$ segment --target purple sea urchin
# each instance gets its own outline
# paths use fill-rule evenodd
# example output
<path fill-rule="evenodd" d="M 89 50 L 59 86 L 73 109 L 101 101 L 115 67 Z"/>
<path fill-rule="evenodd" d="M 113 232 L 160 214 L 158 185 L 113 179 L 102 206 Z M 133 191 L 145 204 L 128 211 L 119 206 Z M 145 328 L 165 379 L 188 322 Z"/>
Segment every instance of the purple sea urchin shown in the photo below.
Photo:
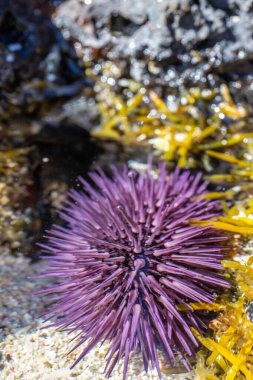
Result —
<path fill-rule="evenodd" d="M 77 336 L 78 342 L 74 349 L 88 341 L 87 345 L 75 363 L 82 359 L 93 346 L 102 341 L 107 340 L 111 342 L 107 358 L 106 373 L 108 377 L 119 360 L 124 357 L 124 380 L 126 376 L 130 353 L 141 350 L 146 371 L 150 362 L 161 377 L 156 348 L 161 347 L 171 363 L 175 358 L 175 353 L 179 353 L 184 364 L 188 368 L 187 357 L 193 355 L 198 344 L 192 332 L 191 326 L 199 330 L 206 326 L 199 313 L 190 306 L 190 302 L 212 302 L 215 298 L 215 292 L 221 287 L 229 287 L 228 283 L 223 279 L 221 262 L 224 252 L 222 241 L 227 239 L 217 231 L 208 226 L 203 227 L 190 225 L 190 219 L 211 220 L 220 214 L 219 203 L 196 196 L 206 193 L 207 182 L 201 182 L 201 175 L 192 175 L 187 171 L 180 173 L 179 169 L 168 175 L 164 162 L 159 164 L 158 176 L 153 176 L 150 163 L 147 171 L 140 174 L 125 167 L 121 172 L 112 166 L 112 176 L 107 176 L 100 168 L 89 175 L 95 186 L 81 178 L 82 192 L 70 190 L 70 198 L 60 216 L 67 222 L 67 227 L 54 226 L 53 230 L 48 233 L 48 244 L 43 246 L 44 250 L 52 255 L 46 257 L 49 263 L 45 270 L 44 276 L 59 277 L 59 283 L 41 291 L 45 294 L 55 294 L 56 304 L 48 313 L 49 319 L 58 317 L 53 325 L 71 331 L 80 331 Z"/>

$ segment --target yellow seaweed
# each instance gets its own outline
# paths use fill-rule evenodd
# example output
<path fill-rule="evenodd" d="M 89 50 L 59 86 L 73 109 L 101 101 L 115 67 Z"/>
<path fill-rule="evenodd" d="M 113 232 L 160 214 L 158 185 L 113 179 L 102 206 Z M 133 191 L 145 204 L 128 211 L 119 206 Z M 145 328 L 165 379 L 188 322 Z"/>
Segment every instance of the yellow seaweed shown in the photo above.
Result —
<path fill-rule="evenodd" d="M 97 138 L 117 140 L 124 144 L 148 144 L 167 161 L 173 161 L 182 168 L 194 168 L 201 162 L 206 168 L 210 165 L 209 161 L 211 157 L 223 159 L 219 154 L 228 155 L 227 150 L 235 146 L 241 149 L 253 138 L 253 133 L 245 131 L 245 124 L 243 120 L 247 113 L 246 109 L 240 105 L 235 104 L 227 86 L 222 84 L 219 92 L 209 89 L 201 90 L 197 88 L 186 89 L 182 88 L 178 89 L 179 94 L 173 104 L 167 101 L 154 89 L 150 90 L 140 83 L 124 79 L 124 90 L 115 85 L 120 79 L 120 70 L 114 63 L 106 62 L 101 65 L 100 75 L 94 74 L 91 70 L 89 75 L 95 80 L 97 106 L 101 114 L 101 124 L 96 131 L 92 132 L 93 136 Z M 206 102 L 214 102 L 214 108 L 212 116 L 205 114 L 199 105 Z M 231 128 L 224 125 L 222 119 L 226 115 L 238 123 Z M 239 165 L 241 160 L 242 167 L 249 169 L 242 158 L 228 158 L 227 161 Z M 234 176 L 227 178 L 223 176 L 222 180 L 234 181 Z M 218 150 L 220 151 L 208 154 L 207 150 Z M 217 95 L 223 98 L 215 100 Z M 114 84 L 110 85 L 112 78 Z"/>
<path fill-rule="evenodd" d="M 250 257 L 246 263 L 244 264 L 234 260 L 233 261 L 225 260 L 222 265 L 229 271 L 230 280 L 236 289 L 236 294 L 237 300 L 232 299 L 234 296 L 231 291 L 230 300 L 228 300 L 228 295 L 220 297 L 220 303 L 224 307 L 216 320 L 209 325 L 214 331 L 213 337 L 205 337 L 200 335 L 197 331 L 193 329 L 195 335 L 199 341 L 205 348 L 205 350 L 201 350 L 197 357 L 196 374 L 196 378 L 200 378 L 201 374 L 206 373 L 210 376 L 214 376 L 224 380 L 242 379 L 253 380 L 253 324 L 246 312 L 246 305 L 253 300 L 253 257 Z M 217 312 L 217 305 L 212 309 Z M 212 304 L 209 304 L 209 311 Z"/>

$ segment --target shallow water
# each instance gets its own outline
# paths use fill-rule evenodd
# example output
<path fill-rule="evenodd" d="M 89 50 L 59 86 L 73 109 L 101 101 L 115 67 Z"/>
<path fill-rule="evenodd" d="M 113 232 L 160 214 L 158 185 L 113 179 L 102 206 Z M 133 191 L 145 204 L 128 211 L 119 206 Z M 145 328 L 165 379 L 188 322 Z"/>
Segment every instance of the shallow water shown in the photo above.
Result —
<path fill-rule="evenodd" d="M 141 171 L 146 165 L 148 154 L 153 153 L 155 167 L 158 160 L 165 158 L 170 171 L 177 165 L 195 172 L 201 170 L 206 176 L 223 176 L 217 181 L 212 181 L 208 190 L 227 194 L 225 210 L 234 205 L 239 207 L 239 214 L 252 222 L 251 207 L 244 203 L 252 198 L 252 186 L 253 176 L 249 170 L 253 155 L 252 114 L 252 67 L 250 42 L 245 52 L 241 50 L 245 36 L 240 34 L 238 59 L 231 53 L 230 60 L 226 59 L 233 44 L 234 23 L 239 19 L 239 30 L 245 29 L 241 20 L 250 18 L 250 1 L 231 10 L 233 1 L 218 3 L 213 0 L 204 12 L 201 2 L 185 2 L 185 9 L 180 8 L 177 1 L 173 2 L 173 10 L 167 10 L 166 2 L 156 6 L 153 13 L 151 1 L 146 13 L 151 17 L 143 17 L 143 3 L 137 0 L 130 10 L 119 1 L 108 4 L 104 13 L 102 0 L 77 2 L 71 0 L 63 3 L 52 18 L 52 8 L 43 9 L 38 27 L 30 18 L 30 4 L 23 12 L 9 1 L 4 2 L 9 11 L 0 10 L 0 28 L 4 33 L 0 40 L 6 62 L 0 60 L 1 86 L 3 98 L 0 102 L 1 117 L 0 136 L 0 379 L 7 380 L 97 379 L 104 380 L 104 358 L 108 343 L 104 347 L 96 346 L 76 368 L 69 369 L 77 356 L 77 351 L 66 356 L 71 343 L 68 334 L 51 328 L 43 331 L 40 316 L 47 310 L 47 301 L 33 292 L 48 281 L 32 277 L 41 266 L 40 251 L 36 243 L 44 241 L 43 235 L 54 223 L 62 223 L 57 212 L 64 206 L 69 188 L 79 189 L 78 175 L 87 178 L 88 172 L 98 165 L 107 171 L 109 164 L 119 166 L 128 163 L 130 167 Z M 243 238 L 230 235 L 232 247 L 229 258 L 236 254 L 236 261 L 245 262 L 252 252 L 252 239 L 247 235 Z M 163 379 L 173 380 L 203 379 L 194 372 L 186 374 L 181 367 L 171 369 L 160 351 L 159 355 Z M 216 14 L 215 25 L 220 22 L 221 34 L 212 34 L 211 45 L 207 37 L 201 42 L 205 25 L 195 36 L 196 46 L 192 47 L 188 36 L 195 30 L 202 11 L 211 34 L 213 18 Z M 139 353 L 136 359 L 131 359 L 127 380 L 159 379 L 154 371 L 144 372 Z M 116 380 L 122 378 L 123 367 L 122 360 L 110 378 Z M 20 60 L 18 43 L 23 45 L 27 61 Z M 51 35 L 47 45 L 41 38 L 45 30 Z M 232 156 L 240 161 L 239 167 L 225 159 Z M 252 307 L 247 297 L 247 308 L 242 307 L 244 317 Z M 16 26 L 23 37 L 13 45 L 16 34 Z M 174 53 L 163 41 L 169 36 L 168 43 L 176 47 Z M 253 284 L 253 278 L 246 279 L 241 275 L 247 285 Z M 233 288 L 231 295 L 234 303 L 238 295 Z M 155 38 L 148 37 L 155 24 Z M 216 319 L 213 323 L 226 325 L 226 321 Z M 20 78 L 18 83 L 12 80 L 13 73 Z M 188 27 L 195 19 L 197 23 L 193 28 Z M 144 35 L 145 48 L 140 46 Z M 230 182 L 225 180 L 226 175 L 231 175 Z M 186 28 L 185 39 L 181 38 Z"/>

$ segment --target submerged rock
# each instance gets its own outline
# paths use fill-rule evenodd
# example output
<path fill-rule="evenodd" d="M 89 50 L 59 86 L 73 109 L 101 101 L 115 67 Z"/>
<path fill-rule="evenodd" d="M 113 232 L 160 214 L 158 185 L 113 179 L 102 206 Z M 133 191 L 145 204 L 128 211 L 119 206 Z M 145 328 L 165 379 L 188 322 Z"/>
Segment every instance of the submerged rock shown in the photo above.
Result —
<path fill-rule="evenodd" d="M 38 129 L 32 133 L 32 126 L 25 128 L 25 125 L 16 124 L 12 123 L 10 130 L 11 134 L 7 135 L 0 128 L 0 139 L 1 143 L 0 152 L 0 246 L 15 255 L 21 253 L 36 260 L 40 252 L 35 246 L 35 242 L 41 239 L 41 233 L 53 222 L 57 222 L 58 212 L 66 198 L 68 188 L 76 185 L 76 178 L 80 175 L 85 176 L 95 157 L 99 156 L 101 151 L 90 139 L 88 133 L 83 130 L 72 125 L 44 125 L 42 129 Z"/>
<path fill-rule="evenodd" d="M 33 175 L 36 169 L 34 150 L 32 148 L 16 148 L 5 146 L 1 140 L 0 159 L 0 242 L 1 250 L 6 249 L 11 252 L 16 253 L 21 252 L 27 254 L 30 249 L 32 241 L 31 232 L 32 234 L 32 220 L 34 215 L 33 204 L 35 192 Z"/>

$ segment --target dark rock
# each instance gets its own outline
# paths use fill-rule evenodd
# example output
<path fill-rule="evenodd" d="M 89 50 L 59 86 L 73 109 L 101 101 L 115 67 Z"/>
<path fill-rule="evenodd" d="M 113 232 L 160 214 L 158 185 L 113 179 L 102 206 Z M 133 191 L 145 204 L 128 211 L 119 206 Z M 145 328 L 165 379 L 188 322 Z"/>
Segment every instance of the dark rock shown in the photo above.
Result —
<path fill-rule="evenodd" d="M 107 57 L 112 60 L 125 59 L 131 61 L 131 77 L 137 80 L 152 80 L 160 78 L 171 86 L 176 87 L 182 83 L 193 84 L 204 82 L 213 82 L 236 80 L 240 80 L 246 83 L 253 70 L 253 0 L 242 1 L 236 0 L 156 0 L 126 0 L 94 0 L 87 6 L 84 1 L 68 0 L 59 10 L 56 17 L 56 22 L 70 31 L 72 35 L 87 46 L 91 46 L 108 52 Z M 150 73 L 148 62 L 155 61 L 158 65 L 159 70 Z M 87 29 L 87 22 L 91 24 Z"/>
<path fill-rule="evenodd" d="M 53 9 L 52 3 L 39 0 L 26 1 L 14 0 L 0 0 L 0 89 L 1 93 L 0 104 L 0 110 L 3 119 L 8 119 L 11 115 L 19 113 L 32 113 L 38 110 L 40 104 L 49 101 L 55 100 L 61 98 L 68 98 L 76 95 L 85 84 L 85 79 L 83 71 L 79 66 L 77 57 L 74 48 L 64 38 L 61 33 L 51 21 L 50 16 Z"/>

